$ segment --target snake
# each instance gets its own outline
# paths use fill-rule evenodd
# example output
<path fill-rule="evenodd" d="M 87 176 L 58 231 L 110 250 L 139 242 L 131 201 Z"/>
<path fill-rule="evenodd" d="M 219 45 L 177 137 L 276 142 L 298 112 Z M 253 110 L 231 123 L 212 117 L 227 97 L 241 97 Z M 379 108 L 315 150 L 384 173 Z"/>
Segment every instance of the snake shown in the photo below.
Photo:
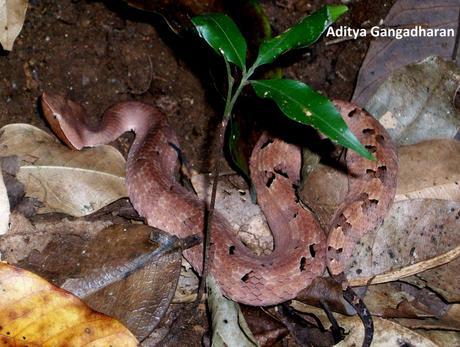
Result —
<path fill-rule="evenodd" d="M 232 226 L 217 210 L 214 214 L 211 223 L 210 258 L 210 271 L 225 296 L 237 302 L 254 306 L 275 305 L 294 298 L 316 278 L 324 275 L 327 268 L 332 276 L 345 273 L 354 248 L 363 235 L 378 227 L 382 222 L 393 201 L 396 189 L 397 160 L 396 149 L 389 135 L 380 123 L 361 107 L 345 101 L 333 101 L 350 130 L 377 160 L 369 160 L 348 149 L 346 156 L 349 190 L 327 227 L 321 226 L 314 214 L 300 202 L 297 193 L 302 163 L 300 146 L 264 133 L 256 143 L 250 158 L 251 179 L 256 189 L 258 203 L 263 211 L 273 236 L 274 248 L 270 254 L 256 255 L 240 240 Z M 112 142 L 125 132 L 134 131 L 135 137 L 127 155 L 126 168 L 126 187 L 133 206 L 149 225 L 181 238 L 196 234 L 203 235 L 205 228 L 207 204 L 177 180 L 179 140 L 166 117 L 156 106 L 136 101 L 118 102 L 104 111 L 97 126 L 91 123 L 88 114 L 82 105 L 62 95 L 45 92 L 41 98 L 43 113 L 53 132 L 70 148 L 79 150 Z M 199 275 L 203 271 L 203 244 L 182 251 L 184 256 Z"/>

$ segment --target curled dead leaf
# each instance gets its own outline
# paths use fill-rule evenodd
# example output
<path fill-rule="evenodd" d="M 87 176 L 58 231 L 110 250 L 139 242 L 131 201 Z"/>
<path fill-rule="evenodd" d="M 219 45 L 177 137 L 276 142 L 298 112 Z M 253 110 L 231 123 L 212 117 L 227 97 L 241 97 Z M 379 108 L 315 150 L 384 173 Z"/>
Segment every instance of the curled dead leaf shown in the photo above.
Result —
<path fill-rule="evenodd" d="M 343 200 L 348 190 L 348 179 L 346 173 L 336 168 L 323 164 L 318 164 L 311 172 L 308 176 L 303 176 L 299 192 L 299 196 L 302 202 L 315 212 L 323 226 L 327 227 L 338 206 Z"/>
<path fill-rule="evenodd" d="M 118 199 L 127 195 L 124 183 L 125 167 L 125 160 L 117 150 L 110 146 L 102 146 L 82 151 L 75 151 L 71 150 L 43 131 L 28 124 L 11 124 L 0 129 L 0 155 L 4 156 L 13 155 L 19 156 L 21 160 L 21 167 L 16 177 L 26 186 L 26 195 L 37 199 L 45 205 L 39 209 L 38 213 L 59 212 L 77 216 L 82 216 L 90 214 Z"/>
<path fill-rule="evenodd" d="M 451 304 L 446 312 L 439 313 L 437 318 L 432 318 L 418 319 L 402 318 L 395 320 L 400 324 L 412 329 L 441 330 L 448 330 L 455 331 L 460 334 L 460 304 Z"/>
<path fill-rule="evenodd" d="M 139 345 L 136 338 L 118 321 L 98 312 L 94 311 L 88 307 L 79 299 L 66 291 L 52 285 L 33 273 L 4 263 L 0 263 L 0 312 L 0 339 L 4 344 L 18 346 L 51 346 L 63 345 L 82 346 L 91 344 L 93 346 L 121 346 L 126 347 Z"/>
<path fill-rule="evenodd" d="M 343 295 L 343 289 L 340 283 L 329 277 L 318 277 L 306 288 L 299 292 L 295 299 L 305 304 L 312 305 L 312 306 L 321 307 L 325 304 L 333 311 L 348 315 L 352 315 L 356 313 L 356 311 L 345 299 Z"/>
<path fill-rule="evenodd" d="M 280 322 L 280 321 L 270 314 L 262 307 L 249 306 L 245 305 L 240 305 L 240 308 L 251 331 L 254 335 L 260 347 L 267 347 L 272 346 L 283 339 L 289 332 L 285 325 Z"/>
<path fill-rule="evenodd" d="M 374 285 L 353 288 L 357 293 L 362 296 L 366 306 L 372 314 L 384 318 L 405 318 L 416 319 L 421 321 L 428 318 L 441 317 L 446 313 L 450 306 L 428 289 L 421 289 L 401 281 L 395 281 L 393 282 Z"/>

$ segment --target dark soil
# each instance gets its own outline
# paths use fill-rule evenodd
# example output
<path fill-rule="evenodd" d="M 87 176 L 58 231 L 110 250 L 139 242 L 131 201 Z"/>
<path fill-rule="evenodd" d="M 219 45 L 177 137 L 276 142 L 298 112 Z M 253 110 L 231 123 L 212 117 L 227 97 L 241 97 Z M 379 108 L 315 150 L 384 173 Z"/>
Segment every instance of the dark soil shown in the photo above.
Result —
<path fill-rule="evenodd" d="M 165 113 L 181 139 L 182 148 L 191 165 L 199 171 L 209 171 L 209 160 L 208 153 L 213 134 L 222 110 L 222 103 L 216 90 L 221 84 L 218 73 L 209 70 L 208 65 L 209 52 L 196 50 L 196 42 L 187 37 L 181 38 L 168 31 L 161 18 L 131 9 L 120 2 L 80 1 L 65 0 L 61 1 L 31 1 L 22 32 L 16 41 L 12 53 L 3 52 L 0 58 L 0 126 L 15 122 L 25 122 L 47 129 L 39 110 L 37 100 L 44 90 L 65 93 L 76 100 L 82 101 L 95 120 L 107 106 L 120 100 L 136 99 L 156 104 Z M 368 39 L 353 40 L 327 45 L 328 38 L 323 38 L 320 42 L 309 49 L 290 55 L 281 61 L 281 66 L 289 66 L 285 71 L 286 76 L 302 80 L 333 98 L 349 99 L 353 91 L 355 80 L 369 43 Z M 262 1 L 263 6 L 271 21 L 274 33 L 281 32 L 305 15 L 331 1 L 286 1 Z M 350 12 L 340 21 L 354 27 L 366 26 L 378 23 L 386 14 L 394 0 L 377 0 L 373 1 L 351 1 Z"/>
<path fill-rule="evenodd" d="M 44 90 L 69 94 L 74 99 L 83 102 L 95 121 L 104 109 L 117 101 L 135 99 L 155 104 L 165 113 L 178 134 L 185 155 L 192 167 L 199 171 L 209 171 L 212 160 L 209 155 L 215 132 L 223 107 L 218 89 L 222 84 L 219 73 L 208 64 L 214 58 L 218 67 L 221 61 L 209 51 L 198 49 L 206 46 L 197 44 L 198 39 L 191 39 L 191 35 L 177 36 L 169 31 L 161 17 L 152 15 L 128 8 L 124 3 L 116 1 L 49 1 L 31 0 L 23 30 L 16 41 L 12 52 L 3 52 L 0 58 L 0 126 L 16 122 L 30 123 L 44 129 L 48 130 L 38 108 L 38 98 Z M 328 45 L 329 38 L 323 38 L 311 48 L 283 58 L 281 64 L 287 77 L 299 79 L 332 98 L 350 99 L 361 63 L 365 55 L 370 39 L 351 40 Z M 279 33 L 307 14 L 327 3 L 339 3 L 335 1 L 278 0 L 261 2 L 271 21 L 274 33 Z M 374 25 L 384 18 L 394 0 L 341 1 L 348 4 L 351 11 L 339 22 L 356 28 Z M 126 138 L 117 144 L 122 149 L 126 150 L 130 138 Z"/>

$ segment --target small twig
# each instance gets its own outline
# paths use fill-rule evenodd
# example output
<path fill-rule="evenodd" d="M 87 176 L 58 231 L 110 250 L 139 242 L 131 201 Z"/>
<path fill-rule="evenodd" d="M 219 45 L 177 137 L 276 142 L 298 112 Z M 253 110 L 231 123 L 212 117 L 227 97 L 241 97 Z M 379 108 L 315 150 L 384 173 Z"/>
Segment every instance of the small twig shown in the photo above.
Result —
<path fill-rule="evenodd" d="M 223 118 L 218 131 L 218 143 L 214 152 L 217 161 L 215 165 L 211 199 L 206 220 L 204 249 L 203 260 L 203 270 L 199 288 L 198 290 L 196 303 L 200 302 L 205 289 L 206 279 L 208 275 L 212 255 L 210 253 L 211 227 L 215 204 L 216 195 L 219 176 L 221 155 L 223 152 L 225 134 L 228 122 L 231 117 L 236 101 L 254 70 L 247 71 L 243 68 L 242 77 L 234 91 L 234 83 L 235 81 L 231 73 L 231 68 L 229 62 L 224 58 L 227 74 L 227 95 Z"/>
<path fill-rule="evenodd" d="M 345 37 L 335 38 L 337 39 L 332 39 L 326 42 L 326 46 L 332 45 L 347 41 L 355 39 L 351 36 L 343 36 Z"/>
<path fill-rule="evenodd" d="M 213 213 L 214 213 L 217 188 L 219 178 L 220 164 L 220 155 L 216 155 L 216 163 L 214 168 L 213 183 L 212 187 L 211 200 L 208 208 L 208 212 L 206 220 L 205 235 L 203 247 L 203 269 L 199 287 L 196 300 L 196 303 L 200 303 L 205 289 L 206 277 L 208 276 L 211 258 L 210 251 L 211 229 Z M 228 121 L 224 118 L 220 125 L 218 142 L 217 149 L 216 153 L 221 153 L 222 151 L 226 127 Z"/>

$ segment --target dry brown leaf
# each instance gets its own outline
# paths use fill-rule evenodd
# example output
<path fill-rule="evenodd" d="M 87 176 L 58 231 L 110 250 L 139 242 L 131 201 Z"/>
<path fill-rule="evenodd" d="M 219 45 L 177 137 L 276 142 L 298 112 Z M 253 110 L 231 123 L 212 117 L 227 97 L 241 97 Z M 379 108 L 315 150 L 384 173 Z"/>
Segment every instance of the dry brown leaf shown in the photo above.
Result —
<path fill-rule="evenodd" d="M 418 273 L 417 274 L 403 279 L 404 281 L 422 288 L 428 287 L 437 293 L 447 301 L 451 303 L 460 301 L 460 275 L 458 270 L 460 267 L 460 257 L 457 257 L 456 259 L 442 266 Z"/>
<path fill-rule="evenodd" d="M 460 142 L 453 140 L 430 140 L 413 145 L 398 147 L 399 166 L 397 194 L 394 201 L 423 198 L 428 199 L 440 199 L 460 202 Z M 299 194 L 302 201 L 319 216 L 323 225 L 328 225 L 330 219 L 346 194 L 348 187 L 348 181 L 343 171 L 333 167 L 319 164 L 302 182 Z"/>
<path fill-rule="evenodd" d="M 452 61 L 446 61 L 436 57 L 430 57 L 419 63 L 408 65 L 401 69 L 394 72 L 382 84 L 364 107 L 380 121 L 388 131 L 396 145 L 408 145 L 431 139 L 445 139 L 454 138 L 460 125 L 460 115 L 453 103 L 460 81 L 460 70 Z"/>
<path fill-rule="evenodd" d="M 411 330 L 391 321 L 377 317 L 373 317 L 374 327 L 374 336 L 372 344 L 373 347 L 402 346 L 433 347 L 441 347 L 433 342 L 429 339 Z M 355 346 L 360 346 L 364 337 L 364 328 L 361 320 L 357 315 L 350 317 L 337 314 L 333 314 L 339 324 L 345 331 L 345 338 L 334 346 L 342 347 Z M 300 312 L 312 314 L 319 318 L 325 328 L 330 328 L 331 325 L 326 315 L 322 309 L 302 304 L 295 301 L 290 305 Z"/>
<path fill-rule="evenodd" d="M 32 273 L 5 263 L 0 263 L 0 312 L 0 339 L 5 345 L 24 346 L 59 346 L 63 345 L 72 346 L 121 346 L 125 347 L 138 345 L 137 341 L 133 335 L 118 321 L 93 310 L 88 307 L 80 300 L 71 294 L 47 282 L 38 276 Z"/>
<path fill-rule="evenodd" d="M 410 329 L 418 329 L 445 330 L 460 331 L 460 304 L 448 304 L 435 293 L 427 288 L 421 289 L 407 283 L 397 281 L 395 282 L 387 283 L 358 288 L 354 288 L 358 295 L 362 296 L 367 308 L 373 315 L 392 320 Z"/>
<path fill-rule="evenodd" d="M 431 55 L 435 55 L 455 60 L 459 63 L 460 50 L 456 50 L 456 37 L 450 36 L 446 37 L 434 36 L 436 37 L 415 36 L 398 39 L 391 37 L 379 37 L 372 41 L 360 70 L 357 83 L 353 97 L 353 101 L 363 106 L 375 92 L 378 87 L 387 76 L 408 64 L 420 61 Z M 417 25 L 425 29 L 434 28 L 453 29 L 458 33 L 458 13 L 460 8 L 458 0 L 397 0 L 388 13 L 382 26 L 393 28 L 412 28 Z"/>
<path fill-rule="evenodd" d="M 99 231 L 114 223 L 106 220 L 89 221 L 81 220 L 73 220 L 71 221 L 66 218 L 57 221 L 46 219 L 32 223 L 20 213 L 12 212 L 10 221 L 11 225 L 8 233 L 0 237 L 0 252 L 3 260 L 15 264 L 26 258 L 33 252 L 40 252 L 46 248 L 49 242 L 55 238 L 59 238 L 60 233 L 66 233 L 71 234 L 80 239 L 91 238 L 95 236 Z"/>
<path fill-rule="evenodd" d="M 359 241 L 349 265 L 347 276 L 352 283 L 361 277 L 368 278 L 384 273 L 407 267 L 423 261 L 429 260 L 447 252 L 455 250 L 460 244 L 460 203 L 443 200 L 416 199 L 402 201 L 395 203 L 387 217 L 382 227 L 366 235 Z M 456 258 L 447 264 L 417 275 L 425 280 L 425 284 L 442 295 L 450 302 L 460 300 L 460 274 L 456 270 L 460 265 L 460 258 Z"/>
<path fill-rule="evenodd" d="M 450 305 L 446 313 L 440 312 L 439 313 L 437 318 L 414 319 L 406 318 L 395 319 L 396 322 L 407 327 L 411 329 L 441 330 L 446 330 L 455 331 L 460 333 L 460 304 L 454 304 Z"/>
<path fill-rule="evenodd" d="M 0 42 L 4 50 L 12 51 L 13 46 L 14 42 L 17 37 L 22 29 L 28 4 L 28 0 L 0 0 Z"/>
<path fill-rule="evenodd" d="M 318 307 L 322 307 L 324 303 L 327 304 L 329 308 L 335 312 L 351 315 L 356 313 L 355 309 L 346 301 L 343 295 L 343 289 L 340 283 L 330 277 L 318 277 L 306 288 L 299 292 L 296 297 L 295 300 L 299 301 L 305 304 L 312 305 Z"/>
<path fill-rule="evenodd" d="M 117 225 L 98 231 L 95 235 L 66 232 L 57 233 L 40 252 L 32 251 L 27 258 L 18 263 L 21 267 L 34 272 L 82 299 L 94 309 L 120 320 L 140 339 L 146 338 L 159 322 L 168 308 L 175 291 L 180 272 L 181 258 L 181 251 L 176 243 L 177 239 L 145 225 L 134 225 Z M 150 239 L 151 235 L 155 237 L 153 243 Z"/>
<path fill-rule="evenodd" d="M 269 347 L 274 345 L 278 342 L 282 340 L 285 336 L 289 334 L 289 331 L 283 323 L 267 312 L 265 308 L 245 305 L 240 305 L 241 312 L 243 313 L 245 319 L 259 346 L 260 347 Z"/>
<path fill-rule="evenodd" d="M 460 142 L 453 140 L 431 140 L 408 146 L 403 146 L 398 149 L 399 165 L 397 194 L 394 201 L 419 198 L 434 199 L 442 199 L 460 202 Z"/>
<path fill-rule="evenodd" d="M 39 213 L 54 212 L 60 212 L 76 216 L 83 216 L 94 212 L 112 202 L 127 195 L 124 183 L 125 167 L 125 161 L 120 153 L 111 146 L 102 146 L 82 151 L 75 151 L 71 150 L 43 131 L 28 124 L 11 124 L 0 129 L 0 156 L 17 155 L 21 158 L 21 167 L 17 176 L 20 181 L 26 185 L 26 195 L 37 199 L 42 202 L 45 206 L 39 209 Z"/>

